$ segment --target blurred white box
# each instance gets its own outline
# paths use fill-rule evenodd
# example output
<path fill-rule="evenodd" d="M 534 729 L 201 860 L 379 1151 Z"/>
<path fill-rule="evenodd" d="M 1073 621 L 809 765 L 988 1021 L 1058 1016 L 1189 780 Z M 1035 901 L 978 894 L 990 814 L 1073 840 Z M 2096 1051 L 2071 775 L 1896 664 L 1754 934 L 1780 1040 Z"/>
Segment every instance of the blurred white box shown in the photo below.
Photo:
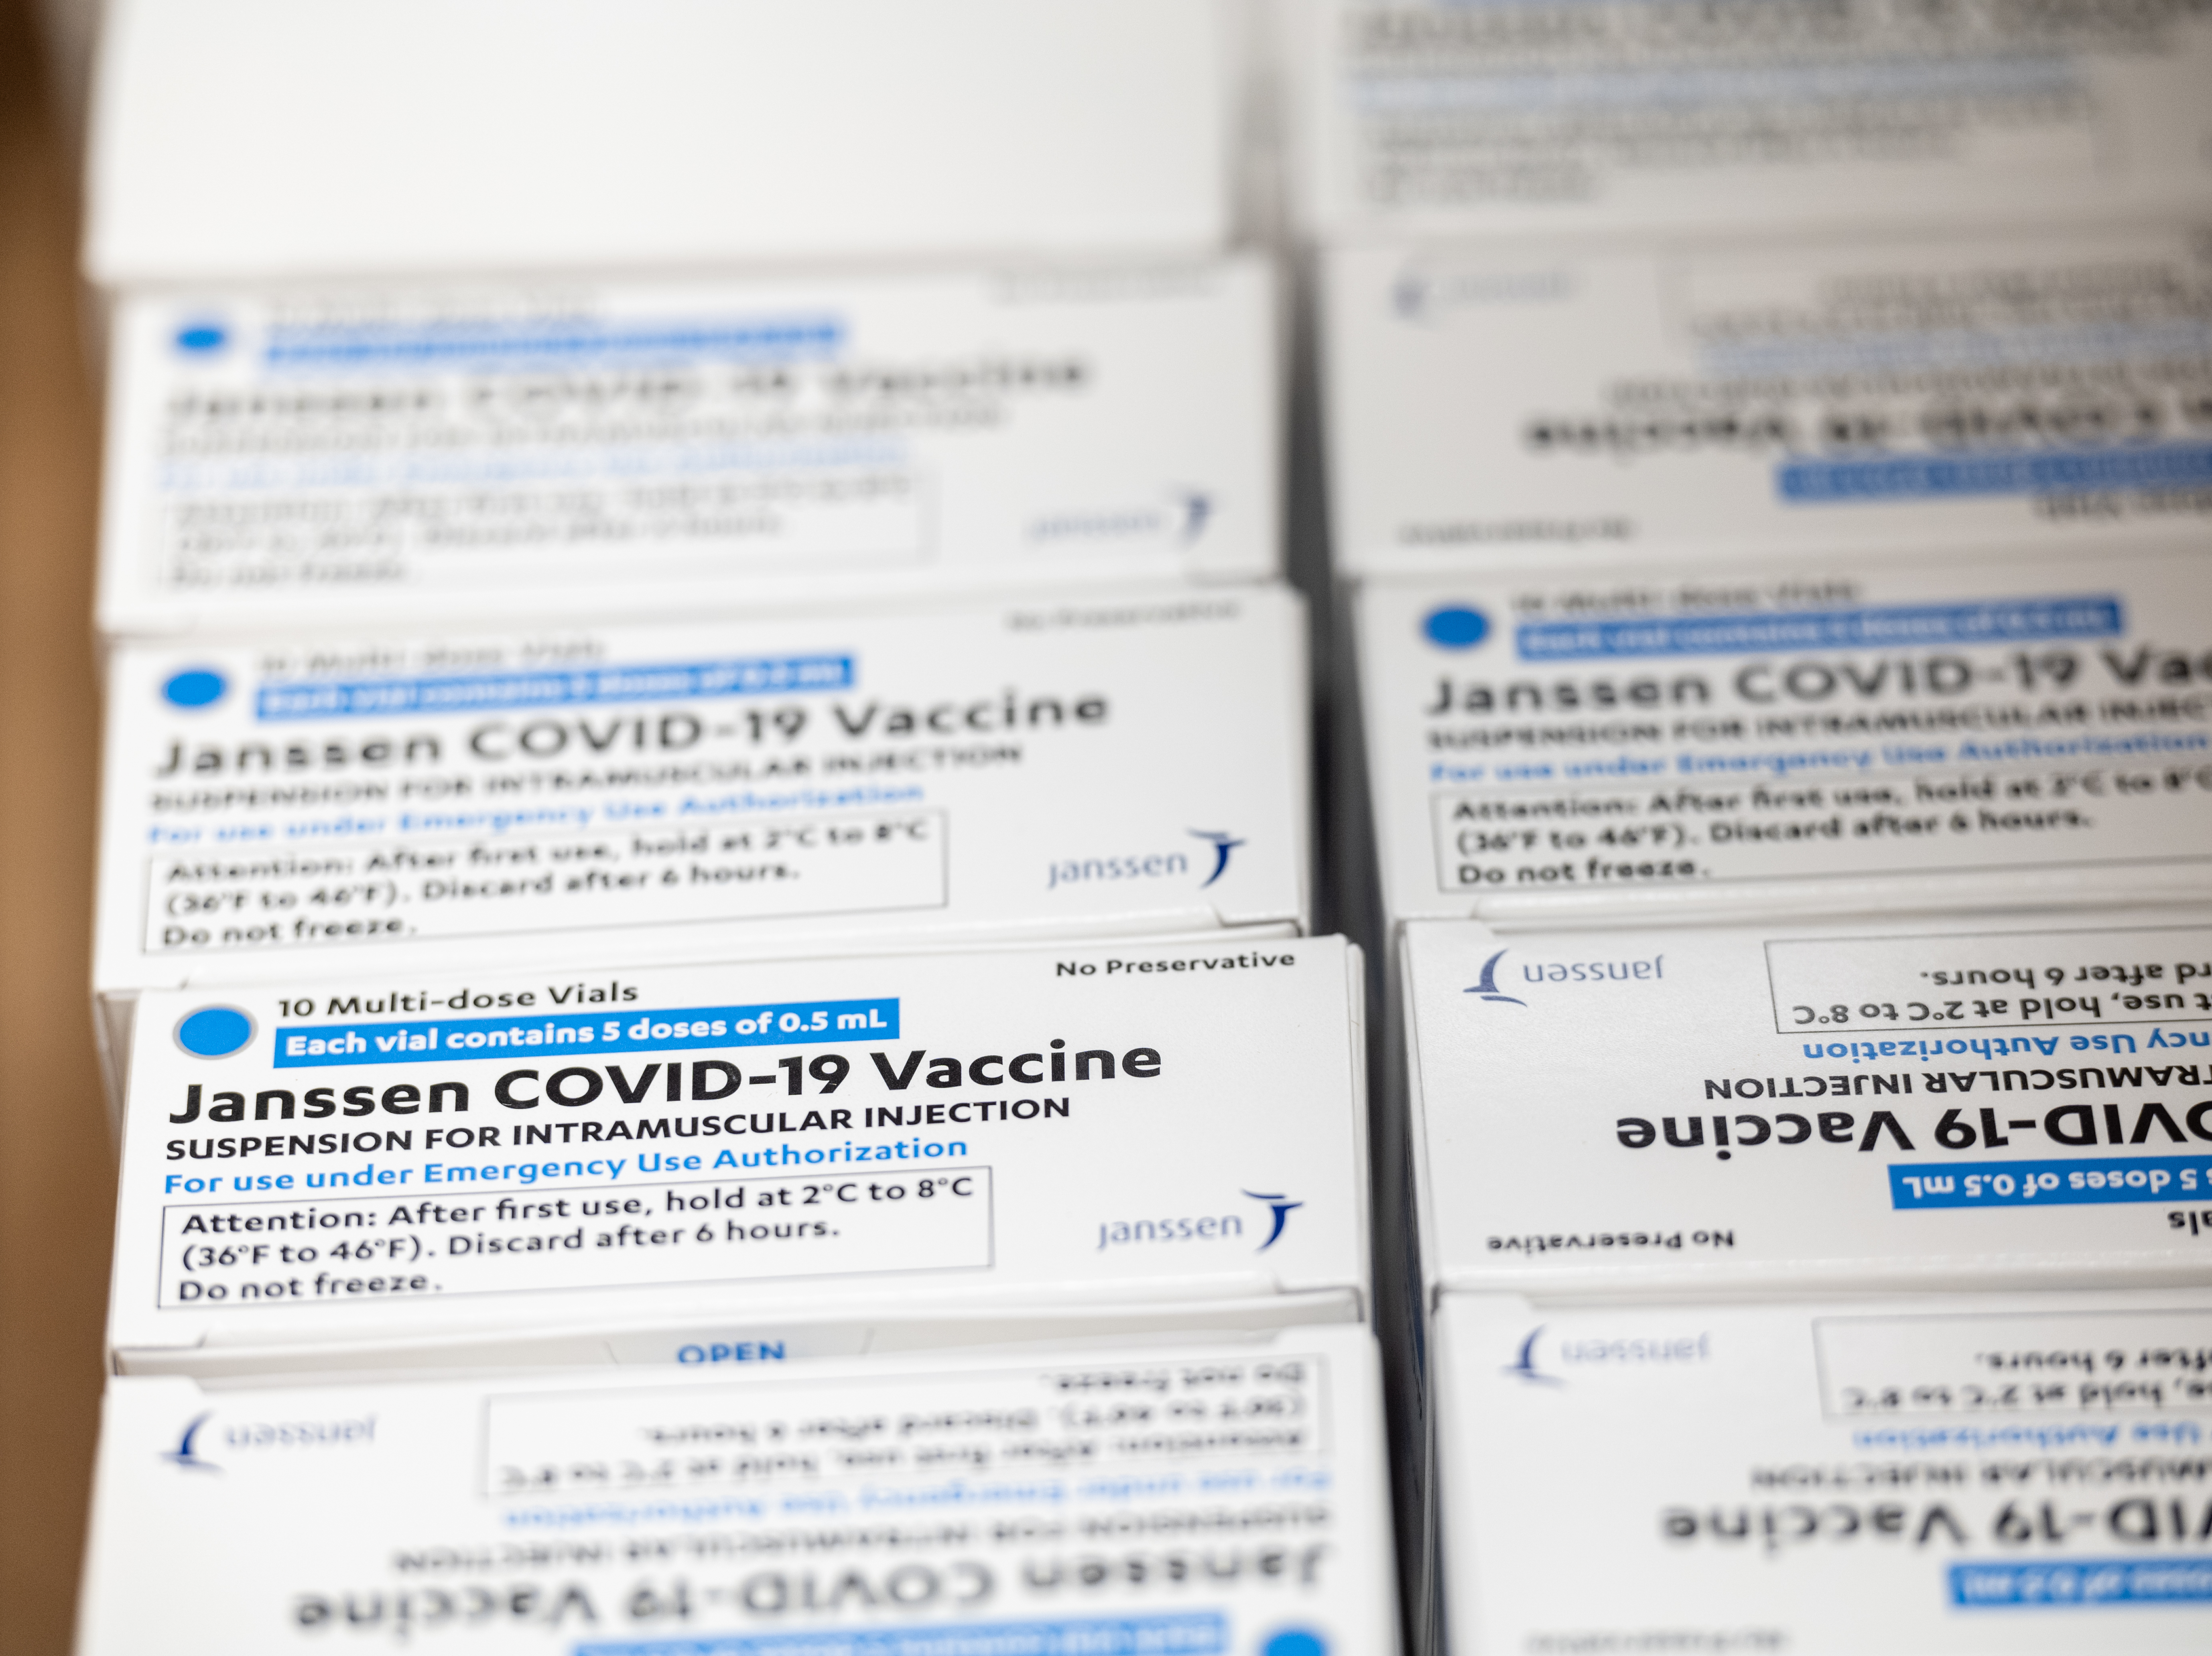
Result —
<path fill-rule="evenodd" d="M 1121 250 L 1186 253 L 1218 249 L 1228 233 L 1230 47 L 1219 9 L 1201 0 L 116 0 L 106 27 L 94 88 L 85 264 L 93 281 L 109 287 L 289 277 L 349 277 Z"/>
<path fill-rule="evenodd" d="M 564 969 L 1201 931 L 1246 936 L 1295 933 L 1307 925 L 1310 850 L 1304 606 L 1285 590 L 1220 588 L 720 623 L 469 633 L 295 633 L 262 640 L 127 645 L 112 658 L 95 983 L 112 1059 L 137 991 L 392 973 L 399 980 L 512 969 L 518 957 Z"/>
<path fill-rule="evenodd" d="M 2016 555 L 2095 556 L 2147 539 L 2205 541 L 2212 513 L 2212 228 L 2200 222 L 2081 234 L 1648 243 L 1641 246 L 1389 246 L 1341 249 L 1327 257 L 1325 339 L 1335 562 L 1346 577 L 1516 564 L 1739 555 L 1765 560 L 1999 544 Z"/>
<path fill-rule="evenodd" d="M 716 282 L 527 283 L 170 292 L 126 300 L 117 312 L 100 620 L 111 634 L 399 622 L 642 616 L 1161 579 L 1261 580 L 1279 572 L 1278 341 L 1272 271 L 1249 259 Z"/>
<path fill-rule="evenodd" d="M 373 971 L 303 992 L 295 986 L 148 997 L 139 1007 L 126 1115 L 109 1346 L 120 1370 L 225 1375 L 501 1363 L 776 1362 L 927 1345 L 1361 1320 L 1368 1306 L 1361 955 L 1328 937 L 554 973 L 426 971 L 415 988 Z"/>
<path fill-rule="evenodd" d="M 1467 921 L 1408 925 L 1402 943 L 1423 1264 L 1431 1305 L 1455 1292 L 1521 1291 L 1553 1297 L 2202 1285 L 2212 1252 L 2212 907 L 2074 914 L 1917 915 L 1874 924 L 1504 933 Z"/>
<path fill-rule="evenodd" d="M 116 1380 L 107 1392 L 79 1648 L 90 1656 L 276 1650 L 315 1641 L 462 1642 L 490 1656 L 872 1652 L 884 1656 L 1178 1652 L 1197 1656 L 1389 1655 L 1398 1648 L 1376 1350 L 1364 1330 L 1314 1327 L 1264 1338 L 818 1364 L 805 1374 L 500 1376 L 422 1384 L 215 1392 L 179 1378 Z"/>
<path fill-rule="evenodd" d="M 2202 210 L 2212 203 L 2212 20 L 2187 3 L 2112 8 L 1835 6 L 1802 3 L 1706 9 L 1601 0 L 1294 0 L 1299 124 L 1298 208 L 1306 231 L 1322 239 L 1730 228 L 1760 230 L 2083 221 L 2114 214 Z"/>
<path fill-rule="evenodd" d="M 1546 925 L 2212 898 L 2211 567 L 2200 552 L 2117 551 L 2065 559 L 2026 549 L 2014 559 L 1838 557 L 1776 568 L 1655 561 L 1639 567 L 1480 573 L 1364 583 L 1353 596 L 1366 756 L 1384 903 L 1391 919 L 1464 917 Z"/>
<path fill-rule="evenodd" d="M 1759 1305 L 1700 1303 L 1577 1308 L 1502 1297 L 1453 1296 L 1443 1310 L 1437 1342 L 1444 1597 L 1453 1656 L 1534 1650 L 1674 1648 L 1852 1656 L 1872 1650 L 1989 1656 L 2084 1651 L 2197 1652 L 2212 1643 L 2212 1575 L 2203 1470 L 2212 1393 L 2212 1295 L 2197 1292 L 1964 1296 Z"/>

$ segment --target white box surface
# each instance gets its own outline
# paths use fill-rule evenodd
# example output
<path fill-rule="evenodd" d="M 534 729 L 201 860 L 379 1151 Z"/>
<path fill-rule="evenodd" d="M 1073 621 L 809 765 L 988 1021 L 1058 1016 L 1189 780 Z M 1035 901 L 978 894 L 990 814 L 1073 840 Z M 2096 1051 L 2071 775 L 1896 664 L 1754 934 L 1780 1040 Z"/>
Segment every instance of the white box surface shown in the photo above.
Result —
<path fill-rule="evenodd" d="M 2204 537 L 2212 506 L 2212 233 L 2200 224 L 2082 234 L 1593 248 L 1351 248 L 1328 256 L 1326 333 L 1335 558 L 1346 575 L 1655 553 L 1775 555 L 2006 542 L 2019 551 L 2100 548 L 2125 538 Z"/>
<path fill-rule="evenodd" d="M 705 605 L 761 605 L 1148 579 L 1265 579 L 1278 572 L 1276 350 L 1271 272 L 1249 261 L 767 282 L 163 294 L 127 300 L 116 323 L 100 613 L 106 630 L 131 633 L 397 619 L 669 616 Z"/>
<path fill-rule="evenodd" d="M 1617 0 L 1300 0 L 1301 210 L 1308 231 L 1327 238 L 1734 227 L 1764 230 L 1882 223 L 2027 222 L 2205 203 L 2212 190 L 2212 112 L 2203 94 L 2212 69 L 2212 22 L 2188 4 L 2088 12 L 2031 8 L 1779 5 L 1712 14 Z"/>
<path fill-rule="evenodd" d="M 108 1390 L 80 1649 L 90 1656 L 144 1651 L 260 1653 L 346 1644 L 605 1656 L 769 1656 L 771 1652 L 922 1656 L 1180 1652 L 1194 1656 L 1385 1656 L 1397 1649 L 1375 1350 L 1364 1331 L 1315 1327 L 1256 1341 L 821 1365 L 805 1375 L 514 1376 L 438 1384 L 208 1392 L 181 1379 L 118 1380 Z"/>
<path fill-rule="evenodd" d="M 139 1008 L 125 1130 L 109 1339 L 120 1368 L 252 1374 L 365 1364 L 759 1361 L 1098 1329 L 1266 1326 L 1359 1319 L 1367 1291 L 1359 953 L 1331 938 L 592 972 L 574 977 L 426 974 L 417 987 L 379 974 L 323 987 L 147 997 Z"/>
<path fill-rule="evenodd" d="M 111 998 L 143 988 L 389 972 L 405 979 L 510 968 L 520 949 L 544 965 L 576 968 L 1304 923 L 1308 849 L 1303 626 L 1294 596 L 1263 588 L 757 622 L 434 636 L 301 634 L 282 641 L 125 646 L 112 665 L 96 989 Z"/>
<path fill-rule="evenodd" d="M 1799 572 L 1680 566 L 1370 583 L 1357 594 L 1357 651 L 1384 899 L 1394 919 L 1462 916 L 1529 922 L 2039 904 L 2212 893 L 2212 565 L 2202 555 L 2140 553 L 2089 559 L 1826 562 Z"/>
<path fill-rule="evenodd" d="M 2084 916 L 1909 917 L 1881 925 L 1608 931 L 1501 936 L 1475 923 L 1419 923 L 1404 930 L 1424 1270 L 1432 1297 L 1459 1289 L 1607 1294 L 2205 1283 L 2212 1259 L 2212 907 Z"/>
<path fill-rule="evenodd" d="M 1440 1465 L 1451 1656 L 1536 1651 L 1656 1648 L 1960 1656 L 1966 1653 L 2201 1651 L 2212 1642 L 2212 1569 L 2202 1465 L 2212 1422 L 2212 1295 L 2197 1294 L 2002 1296 L 1749 1307 L 1695 1305 L 1577 1310 L 1502 1298 L 1453 1298 L 1440 1318 Z"/>
<path fill-rule="evenodd" d="M 102 41 L 88 168 L 88 272 L 113 287 L 222 279 L 625 268 L 878 257 L 932 258 L 1082 249 L 1200 251 L 1220 246 L 1227 228 L 1227 64 L 1217 7 L 1186 0 L 948 0 L 923 9 L 891 0 L 118 0 Z"/>

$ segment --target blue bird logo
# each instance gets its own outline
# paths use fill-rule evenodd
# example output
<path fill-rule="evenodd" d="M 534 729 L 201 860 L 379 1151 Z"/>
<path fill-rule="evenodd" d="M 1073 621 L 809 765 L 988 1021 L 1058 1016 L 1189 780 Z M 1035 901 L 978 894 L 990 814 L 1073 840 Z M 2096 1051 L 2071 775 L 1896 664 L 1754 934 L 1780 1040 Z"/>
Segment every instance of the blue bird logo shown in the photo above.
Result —
<path fill-rule="evenodd" d="M 1256 1251 L 1265 1251 L 1273 1247 L 1284 1233 L 1289 1212 L 1306 1204 L 1302 1202 L 1287 1200 L 1282 1193 L 1260 1193 L 1245 1190 L 1241 1192 L 1247 1198 L 1269 1204 L 1273 1221 L 1272 1228 L 1267 1239 Z"/>
<path fill-rule="evenodd" d="M 1182 544 L 1188 545 L 1194 543 L 1205 533 L 1213 511 L 1213 503 L 1209 494 L 1197 490 L 1183 489 L 1176 492 L 1176 501 L 1182 514 L 1179 538 Z"/>
<path fill-rule="evenodd" d="M 1499 992 L 1495 980 L 1496 968 L 1507 949 L 1499 949 L 1484 963 L 1478 984 L 1462 992 L 1475 994 L 1485 1000 L 1525 1006 L 1525 1001 Z"/>
<path fill-rule="evenodd" d="M 1216 859 L 1212 869 L 1207 878 L 1201 883 L 1201 889 L 1209 887 L 1221 877 L 1226 870 L 1232 850 L 1249 843 L 1225 832 L 1188 830 L 1190 834 L 1212 844 L 1216 852 Z"/>
<path fill-rule="evenodd" d="M 162 1457 L 182 1467 L 193 1470 L 221 1471 L 220 1466 L 200 1457 L 197 1450 L 197 1437 L 214 1411 L 202 1412 L 186 1426 L 175 1449 L 165 1452 Z"/>
<path fill-rule="evenodd" d="M 1565 1383 L 1560 1378 L 1542 1373 L 1535 1367 L 1534 1356 L 1534 1345 L 1545 1329 L 1541 1325 L 1530 1332 L 1522 1344 L 1516 1361 L 1500 1372 L 1536 1383 L 1556 1386 Z"/>

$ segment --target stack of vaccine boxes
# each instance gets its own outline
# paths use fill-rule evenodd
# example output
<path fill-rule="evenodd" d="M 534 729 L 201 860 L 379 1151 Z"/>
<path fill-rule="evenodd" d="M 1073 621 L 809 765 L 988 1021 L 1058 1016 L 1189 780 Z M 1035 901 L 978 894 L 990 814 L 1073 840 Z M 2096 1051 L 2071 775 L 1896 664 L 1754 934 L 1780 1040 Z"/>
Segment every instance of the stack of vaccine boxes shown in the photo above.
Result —
<path fill-rule="evenodd" d="M 1168 0 L 369 5 L 118 0 L 105 33 L 93 146 L 88 266 L 107 303 L 112 389 L 100 608 L 110 672 L 94 1004 L 122 1147 L 109 1395 L 83 1613 L 87 1653 L 455 1640 L 487 1652 L 1370 1653 L 1398 1643 L 1369 1259 L 1362 952 L 1311 927 L 1305 615 L 1279 577 L 1278 329 L 1269 266 L 1230 249 L 1236 8 Z"/>
<path fill-rule="evenodd" d="M 1334 839 L 1369 870 L 1371 938 L 1390 982 L 1377 1156 L 1408 1172 L 1407 1234 L 1378 1234 L 1384 1312 L 1402 1290 L 1418 1344 L 1407 1399 L 1433 1480 L 1414 1503 L 1419 1636 L 1455 1656 L 1534 1650 L 1986 1651 L 2202 1648 L 2212 1636 L 2212 29 L 2181 10 L 2112 18 L 1772 7 L 1725 16 L 1657 6 L 1313 2 L 1288 20 L 1296 219 L 1313 252 L 1345 663 L 1336 686 L 1368 797 L 1346 804 Z"/>

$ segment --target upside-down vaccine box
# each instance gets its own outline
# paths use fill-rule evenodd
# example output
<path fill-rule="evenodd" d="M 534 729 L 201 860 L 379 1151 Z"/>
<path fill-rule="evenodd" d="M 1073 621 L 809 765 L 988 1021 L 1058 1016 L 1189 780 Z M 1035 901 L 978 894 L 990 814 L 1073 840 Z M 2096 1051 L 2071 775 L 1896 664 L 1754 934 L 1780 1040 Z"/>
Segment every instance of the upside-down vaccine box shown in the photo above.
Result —
<path fill-rule="evenodd" d="M 1439 1480 L 1450 1656 L 1568 1649 L 1666 1648 L 1825 1653 L 2197 1652 L 2212 1641 L 2212 1509 L 2203 1473 L 2212 1431 L 2212 1292 L 1944 1295 L 1796 1303 L 1565 1307 L 1505 1296 L 1453 1296 L 1438 1319 Z"/>
<path fill-rule="evenodd" d="M 1826 555 L 1990 543 L 2097 557 L 2116 543 L 2203 534 L 2212 505 L 2212 233 L 2200 221 L 2098 233 L 1741 242 L 1693 241 L 1593 247 L 1354 246 L 1327 256 L 1326 338 L 1336 565 L 1348 577 L 1534 561 L 1559 564 L 1672 554 Z"/>
<path fill-rule="evenodd" d="M 140 1008 L 125 1132 L 109 1344 L 121 1371 L 234 1374 L 491 1362 L 763 1362 L 921 1344 L 1363 1319 L 1367 1303 L 1360 954 L 1341 939 L 1227 940 L 534 975 L 369 973 L 322 986 L 149 996 Z"/>
<path fill-rule="evenodd" d="M 1393 920 L 1467 916 L 1527 924 L 2108 901 L 2212 895 L 2212 566 L 2201 553 L 2145 551 L 2079 558 L 1832 561 L 1796 570 L 1666 565 L 1593 571 L 1502 572 L 1364 583 L 1354 595 L 1359 688 L 1383 900 Z"/>
<path fill-rule="evenodd" d="M 462 619 L 644 616 L 1151 579 L 1258 580 L 1278 573 L 1276 337 L 1270 271 L 1245 259 L 1216 263 L 1090 264 L 786 280 L 164 293 L 126 300 L 116 324 L 100 623 L 112 634 Z"/>
<path fill-rule="evenodd" d="M 88 149 L 85 269 L 109 290 L 211 281 L 723 268 L 820 260 L 920 261 L 1111 251 L 1184 254 L 1219 250 L 1229 231 L 1231 53 L 1220 7 L 1206 0 L 950 0 L 921 9 L 896 0 L 825 0 L 797 8 L 771 0 L 114 0 L 103 28 Z"/>
<path fill-rule="evenodd" d="M 118 650 L 112 664 L 96 986 L 112 1059 L 137 990 L 336 976 L 459 979 L 530 959 L 584 968 L 1093 936 L 1303 927 L 1307 908 L 1305 701 L 1299 601 L 1279 589 L 1180 591 L 764 622 L 406 636 L 312 633 L 271 641 L 147 645 Z"/>
<path fill-rule="evenodd" d="M 1417 923 L 1403 929 L 1422 1252 L 1431 1302 L 1455 1292 L 1513 1291 L 1551 1295 L 2203 1285 L 2212 1269 L 2212 906 L 2120 913 L 1907 916 L 1889 922 L 1500 934 L 1474 922 Z"/>
<path fill-rule="evenodd" d="M 2202 209 L 2212 196 L 2212 118 L 2202 94 L 2212 65 L 2212 23 L 2187 4 L 2087 15 L 2034 10 L 1763 8 L 1752 25 L 1636 4 L 1531 0 L 1474 6 L 1448 0 L 1300 0 L 1291 62 L 1299 81 L 1296 198 L 1306 234 L 1328 240 L 1729 228 L 1762 233 L 1885 225 L 2079 221 L 2118 213 Z"/>
<path fill-rule="evenodd" d="M 694 1656 L 868 1651 L 887 1656 L 1174 1652 L 1195 1656 L 1389 1656 L 1398 1648 L 1376 1352 L 1364 1330 L 1317 1326 L 1241 1339 L 822 1363 L 807 1373 L 501 1375 L 418 1384 L 205 1390 L 183 1377 L 117 1380 L 107 1392 L 79 1648 L 92 1656 L 144 1649 L 223 1653 L 456 1645 L 499 1656 Z"/>

